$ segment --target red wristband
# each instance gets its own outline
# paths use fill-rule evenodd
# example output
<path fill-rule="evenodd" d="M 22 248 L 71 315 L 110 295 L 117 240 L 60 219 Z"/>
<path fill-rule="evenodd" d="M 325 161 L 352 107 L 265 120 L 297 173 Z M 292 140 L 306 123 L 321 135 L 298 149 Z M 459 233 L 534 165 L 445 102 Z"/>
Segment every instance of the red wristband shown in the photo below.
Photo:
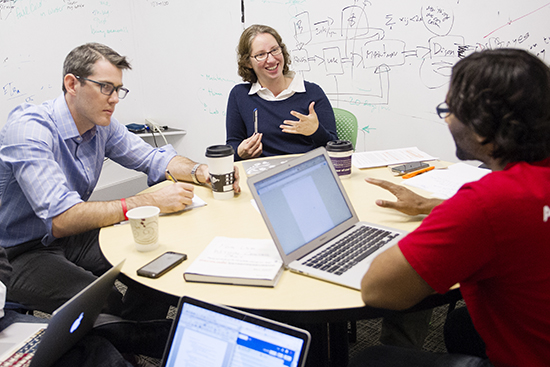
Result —
<path fill-rule="evenodd" d="M 125 198 L 122 198 L 121 201 L 122 208 L 123 212 L 123 214 L 126 220 L 128 220 L 127 214 L 127 210 L 128 211 L 126 202 Z"/>

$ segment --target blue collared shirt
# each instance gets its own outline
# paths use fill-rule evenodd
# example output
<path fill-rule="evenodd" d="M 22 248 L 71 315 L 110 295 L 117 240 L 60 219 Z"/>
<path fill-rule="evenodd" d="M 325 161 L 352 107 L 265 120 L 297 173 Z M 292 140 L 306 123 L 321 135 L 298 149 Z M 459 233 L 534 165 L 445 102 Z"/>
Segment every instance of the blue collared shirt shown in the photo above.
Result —
<path fill-rule="evenodd" d="M 39 105 L 23 104 L 17 107 L 10 113 L 6 124 L 0 133 L 0 246 L 9 247 L 40 238 L 45 246 L 49 244 L 56 238 L 52 235 L 52 219 L 78 203 L 88 200 L 98 182 L 105 156 L 129 169 L 140 171 L 148 175 L 149 185 L 165 180 L 165 170 L 169 162 L 176 154 L 174 148 L 170 145 L 155 149 L 134 134 L 129 132 L 126 127 L 113 118 L 108 126 L 97 126 L 80 136 L 63 94 L 57 98 Z"/>

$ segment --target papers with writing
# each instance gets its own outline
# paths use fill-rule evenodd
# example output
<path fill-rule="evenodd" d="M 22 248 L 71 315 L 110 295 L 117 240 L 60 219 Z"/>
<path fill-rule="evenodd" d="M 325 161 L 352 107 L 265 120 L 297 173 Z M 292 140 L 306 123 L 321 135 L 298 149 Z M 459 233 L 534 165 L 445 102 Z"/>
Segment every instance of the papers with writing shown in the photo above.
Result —
<path fill-rule="evenodd" d="M 202 199 L 196 195 L 195 194 L 192 200 L 192 204 L 185 207 L 182 211 L 176 212 L 177 213 L 178 213 L 192 209 L 203 206 L 207 205 L 207 203 Z M 176 213 L 162 213 L 159 215 L 167 215 L 174 214 Z"/>
<path fill-rule="evenodd" d="M 385 166 L 412 162 L 423 161 L 436 160 L 437 158 L 423 152 L 416 147 L 407 148 L 384 150 L 365 152 L 353 153 L 352 160 L 353 165 L 358 168 L 369 168 Z"/>
<path fill-rule="evenodd" d="M 275 286 L 283 270 L 282 261 L 272 240 L 268 239 L 250 239 L 215 237 L 202 253 L 198 256 L 188 268 L 184 275 L 186 281 L 206 282 L 244 285 Z"/>
<path fill-rule="evenodd" d="M 476 181 L 492 171 L 476 167 L 461 162 L 450 166 L 446 169 L 436 169 L 409 179 L 405 180 L 404 184 L 423 189 L 432 193 L 434 197 L 445 199 L 452 197 L 465 183 Z"/>

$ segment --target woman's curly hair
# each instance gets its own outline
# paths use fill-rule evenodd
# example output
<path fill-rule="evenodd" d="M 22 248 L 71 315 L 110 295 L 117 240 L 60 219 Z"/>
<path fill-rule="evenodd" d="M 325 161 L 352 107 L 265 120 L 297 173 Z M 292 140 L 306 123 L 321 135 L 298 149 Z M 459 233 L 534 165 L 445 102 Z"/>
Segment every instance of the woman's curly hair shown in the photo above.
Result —
<path fill-rule="evenodd" d="M 290 56 L 286 47 L 277 31 L 271 27 L 264 25 L 255 24 L 250 26 L 246 29 L 245 29 L 241 35 L 237 49 L 238 65 L 238 73 L 245 82 L 255 83 L 258 79 L 257 76 L 251 66 L 250 62 L 252 43 L 254 39 L 258 34 L 267 33 L 273 36 L 281 48 L 284 59 L 283 75 L 287 75 L 289 71 L 289 66 L 291 62 Z"/>

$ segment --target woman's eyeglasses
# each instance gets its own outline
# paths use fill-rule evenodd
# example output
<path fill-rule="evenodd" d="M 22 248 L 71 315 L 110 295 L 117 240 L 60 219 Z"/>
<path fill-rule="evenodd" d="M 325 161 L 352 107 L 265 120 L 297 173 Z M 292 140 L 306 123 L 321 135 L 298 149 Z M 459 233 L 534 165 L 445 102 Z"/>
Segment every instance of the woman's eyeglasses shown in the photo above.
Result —
<path fill-rule="evenodd" d="M 256 59 L 256 61 L 263 61 L 267 59 L 269 54 L 273 55 L 271 56 L 276 56 L 281 54 L 282 52 L 282 48 L 279 46 L 268 52 L 259 53 L 259 54 L 250 57 L 252 57 Z"/>

